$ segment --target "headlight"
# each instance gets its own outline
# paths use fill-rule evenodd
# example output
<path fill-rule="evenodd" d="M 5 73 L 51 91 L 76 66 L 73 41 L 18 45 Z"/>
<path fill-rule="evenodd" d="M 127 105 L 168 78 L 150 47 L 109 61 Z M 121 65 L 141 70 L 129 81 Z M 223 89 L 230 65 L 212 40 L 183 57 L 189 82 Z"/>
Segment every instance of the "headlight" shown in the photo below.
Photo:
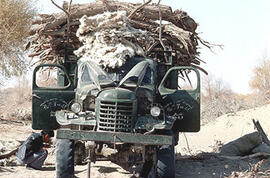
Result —
<path fill-rule="evenodd" d="M 161 111 L 161 109 L 157 106 L 153 106 L 150 111 L 150 112 L 153 117 L 158 117 L 160 115 Z"/>
<path fill-rule="evenodd" d="M 81 110 L 82 109 L 80 104 L 78 103 L 73 103 L 71 106 L 71 110 L 75 113 L 79 113 Z"/>

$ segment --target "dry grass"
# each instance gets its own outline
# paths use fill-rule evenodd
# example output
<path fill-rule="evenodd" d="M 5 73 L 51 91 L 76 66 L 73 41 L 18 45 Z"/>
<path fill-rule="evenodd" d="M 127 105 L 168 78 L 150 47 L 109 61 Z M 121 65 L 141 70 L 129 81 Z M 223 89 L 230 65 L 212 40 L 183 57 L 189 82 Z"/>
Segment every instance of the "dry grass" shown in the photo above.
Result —
<path fill-rule="evenodd" d="M 263 94 L 257 93 L 252 94 L 248 95 L 239 95 L 232 92 L 228 93 L 221 93 L 217 96 L 211 98 L 206 96 L 202 96 L 201 105 L 201 115 L 202 123 L 203 125 L 210 122 L 223 115 L 227 114 L 234 115 L 236 112 L 262 106 L 269 103 L 267 99 Z"/>
<path fill-rule="evenodd" d="M 0 118 L 12 120 L 31 120 L 31 85 L 30 85 L 28 80 L 24 79 L 21 79 L 17 81 L 15 86 L 14 87 L 5 89 L 0 91 L 0 100 L 2 104 L 0 108 Z"/>
<path fill-rule="evenodd" d="M 202 81 L 202 86 L 201 109 L 201 117 L 203 125 L 210 122 L 223 115 L 228 114 L 234 115 L 238 111 L 254 108 L 260 106 L 267 104 L 268 100 L 266 94 L 261 92 L 249 94 L 250 95 L 241 95 L 236 93 L 232 91 L 229 85 L 221 79 L 216 78 L 211 74 L 208 76 L 203 76 Z"/>

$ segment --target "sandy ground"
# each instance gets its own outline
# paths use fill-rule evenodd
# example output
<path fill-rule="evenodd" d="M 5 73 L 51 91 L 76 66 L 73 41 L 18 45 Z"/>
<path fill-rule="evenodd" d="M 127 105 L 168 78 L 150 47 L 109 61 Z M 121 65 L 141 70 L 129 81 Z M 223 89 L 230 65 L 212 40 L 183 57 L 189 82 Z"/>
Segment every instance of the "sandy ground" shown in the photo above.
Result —
<path fill-rule="evenodd" d="M 51 178 L 55 177 L 55 166 L 53 165 L 45 165 L 43 170 L 42 171 L 34 170 L 29 170 L 24 167 L 26 166 L 16 166 L 10 167 L 12 166 L 4 167 L 0 167 L 0 177 L 7 178 Z M 91 178 L 117 178 L 123 178 L 130 177 L 133 175 L 125 171 L 118 166 L 107 161 L 105 162 L 97 162 L 96 164 L 92 164 L 91 171 Z M 87 166 L 76 166 L 75 169 L 75 176 L 78 177 L 87 177 Z"/>
<path fill-rule="evenodd" d="M 239 112 L 233 115 L 231 114 L 225 115 L 219 118 L 214 122 L 208 124 L 202 127 L 200 133 L 192 133 L 180 134 L 179 144 L 176 148 L 176 152 L 181 152 L 182 156 L 177 155 L 176 168 L 176 177 L 192 178 L 225 177 L 230 175 L 234 172 L 245 171 L 262 159 L 257 158 L 251 159 L 244 159 L 232 160 L 218 157 L 215 153 L 212 152 L 217 140 L 221 143 L 226 143 L 246 134 L 253 132 L 255 130 L 251 119 L 253 118 L 260 121 L 261 124 L 266 133 L 270 134 L 270 105 L 262 107 Z M 44 166 L 44 170 L 40 171 L 32 170 L 28 170 L 23 166 L 16 165 L 16 157 L 14 156 L 9 159 L 0 160 L 0 177 L 7 178 L 11 177 L 22 178 L 34 178 L 55 177 L 55 160 L 54 149 L 52 148 L 48 151 L 50 152 Z M 30 124 L 16 123 L 0 120 L 0 152 L 7 152 L 15 148 L 21 141 L 25 140 L 32 131 Z M 108 161 L 99 161 L 94 164 L 92 162 L 91 175 L 92 178 L 98 178 L 102 177 L 111 178 L 120 178 L 133 177 L 132 173 L 127 172 L 115 164 Z M 87 165 L 75 166 L 75 177 L 87 177 Z M 266 159 L 261 166 L 261 170 L 266 170 L 270 168 L 270 160 Z"/>
<path fill-rule="evenodd" d="M 0 161 L 0 177 L 7 178 L 11 177 L 22 178 L 34 178 L 49 177 L 47 178 L 55 177 L 55 151 L 54 147 L 48 149 L 49 153 L 48 157 L 45 162 L 44 168 L 42 171 L 34 170 L 29 170 L 24 167 L 26 166 L 18 166 L 16 161 L 16 157 L 14 156 L 9 159 L 4 160 Z M 9 122 L 1 120 L 0 123 L 0 154 L 1 150 L 5 150 L 7 148 L 6 152 L 15 148 L 20 145 L 20 141 L 25 140 L 34 130 L 31 129 L 30 123 L 24 125 L 24 124 Z M 112 163 L 108 161 L 100 161 L 91 164 L 91 178 L 101 178 L 99 177 L 116 178 L 114 177 L 123 178 L 130 177 L 134 175 L 126 171 L 117 165 Z M 75 175 L 78 177 L 87 177 L 87 165 L 80 166 L 75 166 Z"/>
<path fill-rule="evenodd" d="M 253 124 L 252 119 L 258 120 L 263 128 L 268 137 L 270 136 L 270 105 L 260 107 L 256 108 L 238 112 L 234 114 L 227 114 L 222 116 L 218 118 L 213 122 L 209 123 L 201 128 L 200 132 L 196 133 L 190 133 L 180 134 L 179 139 L 181 144 L 176 147 L 177 152 L 184 154 L 189 154 L 189 151 L 187 149 L 187 145 L 189 145 L 191 154 L 196 154 L 200 152 L 212 152 L 213 148 L 217 141 L 219 141 L 224 144 L 236 139 L 246 134 L 256 131 Z M 188 141 L 186 143 L 185 135 Z"/>

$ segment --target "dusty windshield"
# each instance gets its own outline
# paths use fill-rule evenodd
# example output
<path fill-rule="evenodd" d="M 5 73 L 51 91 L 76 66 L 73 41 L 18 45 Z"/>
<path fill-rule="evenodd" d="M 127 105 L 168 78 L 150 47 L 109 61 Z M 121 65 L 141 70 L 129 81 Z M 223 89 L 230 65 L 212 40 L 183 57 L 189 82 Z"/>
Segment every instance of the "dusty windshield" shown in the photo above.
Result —
<path fill-rule="evenodd" d="M 93 62 L 89 61 L 82 63 L 79 68 L 79 82 L 86 84 L 93 83 L 100 89 L 102 85 L 106 85 L 111 84 L 109 85 L 119 86 L 125 83 L 126 84 L 142 85 L 147 84 L 151 84 L 151 80 L 152 72 L 149 66 L 149 63 L 145 61 L 139 63 L 135 65 L 131 65 L 127 64 L 119 68 L 113 72 L 107 72 Z"/>

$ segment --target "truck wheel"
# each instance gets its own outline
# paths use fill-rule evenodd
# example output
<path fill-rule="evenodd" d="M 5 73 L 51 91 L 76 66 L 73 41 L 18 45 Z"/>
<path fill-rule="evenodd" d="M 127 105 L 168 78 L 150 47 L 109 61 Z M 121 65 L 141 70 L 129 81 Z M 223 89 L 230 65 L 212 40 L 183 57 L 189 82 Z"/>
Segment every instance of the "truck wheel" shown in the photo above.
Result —
<path fill-rule="evenodd" d="M 175 138 L 173 137 L 173 144 L 171 145 L 165 145 L 158 147 L 156 152 L 157 154 L 157 161 L 156 161 L 153 166 L 153 162 L 149 161 L 145 162 L 142 169 L 140 176 L 144 178 L 175 178 L 175 154 L 174 150 L 175 144 Z M 162 134 L 167 135 L 171 135 L 173 136 L 173 132 L 172 131 L 168 131 Z M 150 169 L 151 167 L 151 171 Z"/>
<path fill-rule="evenodd" d="M 59 178 L 73 178 L 74 176 L 74 141 L 66 139 L 57 139 L 56 142 L 56 177 Z"/>
<path fill-rule="evenodd" d="M 157 152 L 157 156 L 156 173 L 156 177 L 159 178 L 175 178 L 175 162 L 174 149 L 174 145 L 164 145 L 160 147 Z"/>
<path fill-rule="evenodd" d="M 75 165 L 82 165 L 84 164 L 84 160 L 85 160 L 87 156 L 86 155 L 86 151 L 85 144 L 80 141 L 75 141 L 74 146 L 74 161 Z"/>

